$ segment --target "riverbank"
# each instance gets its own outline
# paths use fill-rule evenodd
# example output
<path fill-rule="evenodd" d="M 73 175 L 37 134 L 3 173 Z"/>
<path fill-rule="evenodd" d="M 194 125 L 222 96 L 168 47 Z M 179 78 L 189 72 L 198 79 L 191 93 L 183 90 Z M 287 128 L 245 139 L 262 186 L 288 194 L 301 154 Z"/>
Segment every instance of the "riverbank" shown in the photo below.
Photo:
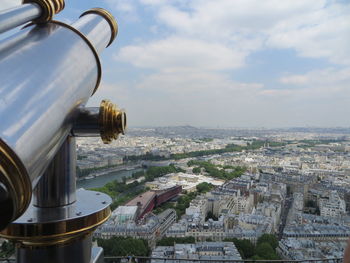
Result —
<path fill-rule="evenodd" d="M 112 168 L 111 170 L 105 171 L 97 176 L 87 179 L 83 179 L 77 180 L 77 187 L 79 188 L 83 188 L 88 189 L 93 188 L 102 187 L 109 182 L 116 180 L 120 182 L 122 181 L 124 177 L 127 178 L 131 178 L 133 173 L 138 172 L 143 170 L 141 167 L 137 166 L 136 167 L 127 169 L 120 169 Z M 99 173 L 101 172 L 100 170 Z"/>
<path fill-rule="evenodd" d="M 120 165 L 113 167 L 109 167 L 103 168 L 99 170 L 93 171 L 88 174 L 87 175 L 78 177 L 77 181 L 78 181 L 95 178 L 96 177 L 114 172 L 123 171 L 123 170 L 127 171 L 132 170 L 139 168 L 141 168 L 141 163 L 135 163 L 137 164 Z"/>

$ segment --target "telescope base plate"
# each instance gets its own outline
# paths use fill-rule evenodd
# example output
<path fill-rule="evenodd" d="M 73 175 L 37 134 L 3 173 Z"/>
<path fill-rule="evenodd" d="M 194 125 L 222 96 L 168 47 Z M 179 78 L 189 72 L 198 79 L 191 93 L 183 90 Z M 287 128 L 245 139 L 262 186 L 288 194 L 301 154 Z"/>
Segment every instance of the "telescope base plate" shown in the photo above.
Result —
<path fill-rule="evenodd" d="M 52 245 L 64 244 L 72 240 L 79 239 L 93 232 L 95 228 L 105 222 L 109 217 L 111 213 L 109 206 L 112 200 L 108 195 L 102 193 L 80 189 L 77 192 L 77 201 L 69 205 L 58 207 L 43 208 L 34 206 L 32 203 L 24 214 L 5 229 L 0 234 L 4 238 L 13 240 L 21 246 L 25 246 L 36 247 Z"/>

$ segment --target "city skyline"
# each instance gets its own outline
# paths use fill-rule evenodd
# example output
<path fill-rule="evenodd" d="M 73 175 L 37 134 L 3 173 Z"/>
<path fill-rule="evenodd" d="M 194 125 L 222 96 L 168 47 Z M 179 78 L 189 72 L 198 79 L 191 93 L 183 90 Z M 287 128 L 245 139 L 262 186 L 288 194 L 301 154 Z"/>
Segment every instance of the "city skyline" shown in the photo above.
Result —
<path fill-rule="evenodd" d="M 116 42 L 104 51 L 101 57 L 103 69 L 103 81 L 98 91 L 89 104 L 96 107 L 102 98 L 109 98 L 127 110 L 129 126 L 167 126 L 188 125 L 206 127 L 285 127 L 302 126 L 315 127 L 350 126 L 348 101 L 350 73 L 350 54 L 349 50 L 350 22 L 347 18 L 350 13 L 350 5 L 344 1 L 215 1 L 168 1 L 146 0 L 131 1 L 119 0 L 107 0 L 103 1 L 90 0 L 86 1 L 73 1 L 56 19 L 70 23 L 76 20 L 83 11 L 92 7 L 99 6 L 111 11 L 119 23 L 119 33 Z M 0 8 L 18 4 L 21 1 L 2 1 Z"/>

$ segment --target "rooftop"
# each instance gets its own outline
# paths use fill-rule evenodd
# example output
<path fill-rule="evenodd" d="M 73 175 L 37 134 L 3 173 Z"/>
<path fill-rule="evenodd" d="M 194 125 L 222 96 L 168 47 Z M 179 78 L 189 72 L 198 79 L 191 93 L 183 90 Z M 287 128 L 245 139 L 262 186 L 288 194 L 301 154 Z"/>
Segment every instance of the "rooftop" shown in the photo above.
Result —
<path fill-rule="evenodd" d="M 138 196 L 131 200 L 127 203 L 126 202 L 125 206 L 136 206 L 141 205 L 141 209 L 142 208 L 148 204 L 154 197 L 155 196 L 155 192 L 149 191 L 146 192 Z"/>

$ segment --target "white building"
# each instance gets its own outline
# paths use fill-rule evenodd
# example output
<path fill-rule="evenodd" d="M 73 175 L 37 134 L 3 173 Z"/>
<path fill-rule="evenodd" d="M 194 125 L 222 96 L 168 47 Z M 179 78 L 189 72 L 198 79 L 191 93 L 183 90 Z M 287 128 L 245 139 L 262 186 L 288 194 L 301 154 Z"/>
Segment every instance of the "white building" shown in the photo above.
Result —
<path fill-rule="evenodd" d="M 111 218 L 115 224 L 121 224 L 125 223 L 129 221 L 135 221 L 137 217 L 138 207 L 139 206 L 118 206 L 112 213 Z"/>
<path fill-rule="evenodd" d="M 328 198 L 320 198 L 319 202 L 320 210 L 320 216 L 338 217 L 346 213 L 346 205 L 344 199 L 340 198 L 339 194 L 335 191 L 331 191 Z"/>

